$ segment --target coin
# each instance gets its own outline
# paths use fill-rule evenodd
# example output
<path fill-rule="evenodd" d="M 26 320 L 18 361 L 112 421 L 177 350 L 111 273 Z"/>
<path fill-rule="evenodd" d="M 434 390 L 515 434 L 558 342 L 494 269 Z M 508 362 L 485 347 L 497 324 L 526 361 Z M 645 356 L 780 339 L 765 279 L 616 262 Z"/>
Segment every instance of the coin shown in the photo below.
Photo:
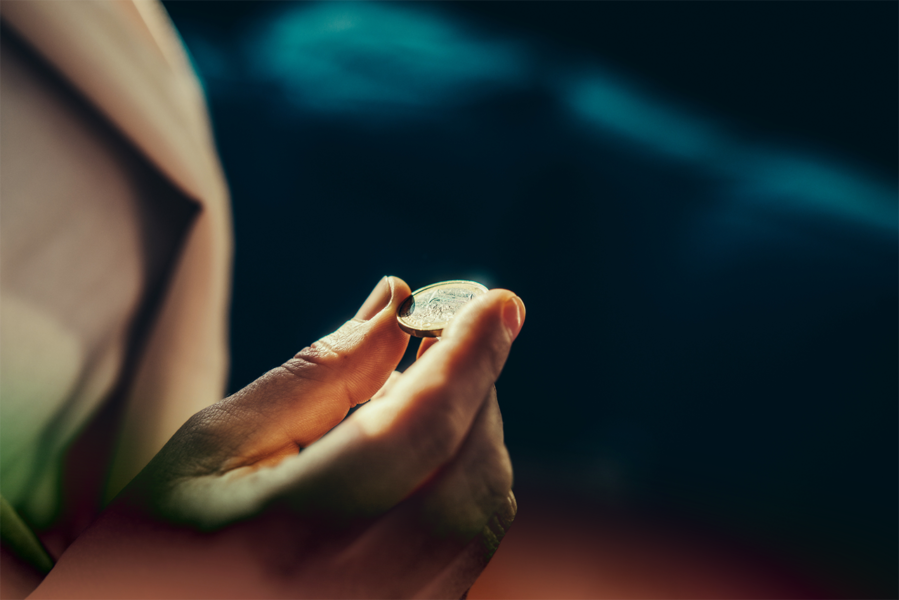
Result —
<path fill-rule="evenodd" d="M 398 326 L 405 332 L 417 337 L 439 337 L 445 328 L 463 306 L 478 296 L 487 293 L 487 288 L 477 282 L 461 280 L 453 280 L 433 284 L 419 289 L 401 303 L 397 311 Z"/>

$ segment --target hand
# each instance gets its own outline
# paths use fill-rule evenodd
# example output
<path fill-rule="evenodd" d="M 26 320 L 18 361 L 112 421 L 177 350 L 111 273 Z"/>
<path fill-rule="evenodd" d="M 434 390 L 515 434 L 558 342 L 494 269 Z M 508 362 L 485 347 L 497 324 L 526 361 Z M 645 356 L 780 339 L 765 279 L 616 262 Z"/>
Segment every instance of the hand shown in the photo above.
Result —
<path fill-rule="evenodd" d="M 470 303 L 447 328 L 441 341 L 422 343 L 417 361 L 403 374 L 393 372 L 410 340 L 396 325 L 396 307 L 411 291 L 401 279 L 385 277 L 352 320 L 236 394 L 194 415 L 94 524 L 65 553 L 33 597 L 409 597 L 460 597 L 483 570 L 514 517 L 516 506 L 511 490 L 512 476 L 494 385 L 524 320 L 524 305 L 512 292 L 496 289 Z M 350 408 L 371 398 L 370 402 L 343 420 Z"/>

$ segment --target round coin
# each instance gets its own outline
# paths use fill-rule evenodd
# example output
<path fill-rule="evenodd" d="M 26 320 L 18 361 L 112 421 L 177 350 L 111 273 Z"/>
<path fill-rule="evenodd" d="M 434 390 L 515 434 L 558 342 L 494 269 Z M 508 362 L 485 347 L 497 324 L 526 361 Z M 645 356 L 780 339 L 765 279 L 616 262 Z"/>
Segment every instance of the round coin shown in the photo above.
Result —
<path fill-rule="evenodd" d="M 439 337 L 444 329 L 462 307 L 476 297 L 487 293 L 487 288 L 477 282 L 461 280 L 453 280 L 433 284 L 416 290 L 412 295 L 401 303 L 397 312 L 398 326 L 405 332 L 417 337 Z"/>

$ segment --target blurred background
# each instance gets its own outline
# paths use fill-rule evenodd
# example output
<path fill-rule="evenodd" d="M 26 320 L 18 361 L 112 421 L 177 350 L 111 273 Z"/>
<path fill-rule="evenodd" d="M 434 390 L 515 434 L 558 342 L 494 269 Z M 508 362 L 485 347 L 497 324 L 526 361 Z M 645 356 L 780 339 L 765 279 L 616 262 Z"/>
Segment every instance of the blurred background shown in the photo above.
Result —
<path fill-rule="evenodd" d="M 516 291 L 527 304 L 528 320 L 497 386 L 516 477 L 519 519 L 470 597 L 726 597 L 897 597 L 899 478 L 897 443 L 897 291 L 899 226 L 897 194 L 897 3 L 410 3 L 166 2 L 205 86 L 233 201 L 236 238 L 230 390 L 235 391 L 351 317 L 381 275 L 399 275 L 414 289 L 443 279 L 471 279 Z"/>

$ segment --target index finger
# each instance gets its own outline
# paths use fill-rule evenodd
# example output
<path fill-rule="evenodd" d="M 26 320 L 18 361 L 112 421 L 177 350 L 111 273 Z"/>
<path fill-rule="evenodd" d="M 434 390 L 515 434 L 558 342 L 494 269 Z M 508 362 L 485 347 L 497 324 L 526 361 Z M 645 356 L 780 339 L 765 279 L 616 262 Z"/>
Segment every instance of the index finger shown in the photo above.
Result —
<path fill-rule="evenodd" d="M 377 514 L 398 503 L 453 457 L 466 437 L 476 416 L 503 368 L 513 341 L 520 331 L 525 315 L 524 303 L 509 290 L 493 290 L 465 307 L 445 331 L 443 338 L 404 374 L 384 398 L 358 411 L 324 438 L 281 467 L 302 471 L 282 479 L 288 487 L 291 480 L 302 486 L 301 503 L 344 514 Z"/>

